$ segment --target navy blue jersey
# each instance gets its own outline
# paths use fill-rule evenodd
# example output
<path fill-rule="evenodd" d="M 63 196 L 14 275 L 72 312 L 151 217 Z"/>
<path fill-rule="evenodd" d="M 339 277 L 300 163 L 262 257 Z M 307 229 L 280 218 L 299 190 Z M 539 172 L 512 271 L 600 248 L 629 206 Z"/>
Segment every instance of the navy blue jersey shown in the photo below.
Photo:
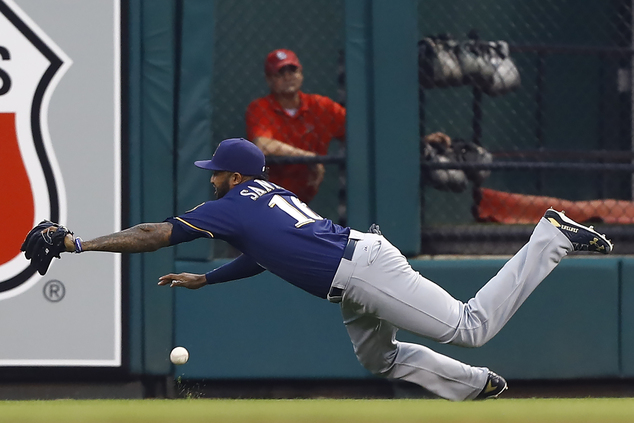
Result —
<path fill-rule="evenodd" d="M 265 269 L 296 286 L 325 299 L 343 254 L 350 230 L 321 217 L 296 198 L 294 194 L 275 184 L 261 180 L 251 180 L 234 187 L 221 199 L 206 202 L 186 213 L 167 220 L 174 225 L 172 240 L 174 244 L 202 237 L 221 239 L 226 241 Z"/>

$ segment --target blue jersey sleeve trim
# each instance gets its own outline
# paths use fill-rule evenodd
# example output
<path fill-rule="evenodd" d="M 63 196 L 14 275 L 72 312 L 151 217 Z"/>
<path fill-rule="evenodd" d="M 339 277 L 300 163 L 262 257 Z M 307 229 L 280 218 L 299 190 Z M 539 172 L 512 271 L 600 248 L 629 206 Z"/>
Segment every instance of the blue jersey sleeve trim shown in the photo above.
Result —
<path fill-rule="evenodd" d="M 172 231 L 170 237 L 170 245 L 176 245 L 184 242 L 188 242 L 198 238 L 210 236 L 206 232 L 194 230 L 192 230 L 191 226 L 182 221 L 182 219 L 178 219 L 174 217 L 169 217 L 164 221 L 172 224 Z"/>
<path fill-rule="evenodd" d="M 175 217 L 173 218 L 192 228 L 199 231 L 204 233 L 208 235 L 210 238 L 214 238 L 214 236 L 212 232 L 199 228 L 194 225 L 191 224 L 183 219 L 179 217 Z"/>

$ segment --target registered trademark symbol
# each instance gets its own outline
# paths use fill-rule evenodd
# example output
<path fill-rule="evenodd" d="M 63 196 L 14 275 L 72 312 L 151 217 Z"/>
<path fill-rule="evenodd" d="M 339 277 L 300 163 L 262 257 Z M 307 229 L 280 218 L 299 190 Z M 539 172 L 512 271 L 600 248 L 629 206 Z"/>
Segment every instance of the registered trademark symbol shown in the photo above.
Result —
<path fill-rule="evenodd" d="M 51 302 L 59 302 L 64 298 L 65 294 L 65 287 L 61 281 L 57 280 L 50 280 L 45 284 L 43 289 L 43 293 L 46 299 Z"/>

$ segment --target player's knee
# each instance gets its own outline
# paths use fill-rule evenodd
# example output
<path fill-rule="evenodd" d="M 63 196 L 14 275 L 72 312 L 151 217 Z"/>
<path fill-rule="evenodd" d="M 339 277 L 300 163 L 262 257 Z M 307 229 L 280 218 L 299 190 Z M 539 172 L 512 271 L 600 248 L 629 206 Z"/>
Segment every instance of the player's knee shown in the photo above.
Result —
<path fill-rule="evenodd" d="M 483 346 L 491 339 L 494 334 L 490 329 L 487 318 L 479 313 L 473 313 L 469 304 L 465 309 L 465 312 L 461 321 L 448 342 L 451 344 L 469 348 L 477 348 Z"/>
<path fill-rule="evenodd" d="M 449 342 L 450 344 L 468 348 L 478 348 L 486 344 L 491 338 L 487 335 L 486 331 L 483 327 L 479 327 L 473 328 L 474 327 L 466 329 L 458 329 L 457 333 L 453 340 Z"/>
<path fill-rule="evenodd" d="M 467 346 L 467 347 L 472 348 L 478 348 L 484 345 L 488 342 L 488 339 L 483 338 L 479 337 L 474 337 L 473 340 L 472 338 Z"/>
<path fill-rule="evenodd" d="M 357 359 L 364 368 L 376 375 L 384 375 L 390 372 L 394 364 L 398 350 L 396 350 L 386 352 L 372 351 L 356 351 Z"/>
<path fill-rule="evenodd" d="M 449 339 L 443 340 L 441 342 L 468 348 L 477 348 L 486 344 L 491 338 L 487 325 L 476 319 L 465 319 L 455 330 Z"/>
<path fill-rule="evenodd" d="M 357 356 L 362 366 L 366 369 L 372 373 L 376 375 L 382 376 L 388 373 L 391 369 L 393 365 L 393 362 L 385 361 L 380 361 L 363 359 Z"/>

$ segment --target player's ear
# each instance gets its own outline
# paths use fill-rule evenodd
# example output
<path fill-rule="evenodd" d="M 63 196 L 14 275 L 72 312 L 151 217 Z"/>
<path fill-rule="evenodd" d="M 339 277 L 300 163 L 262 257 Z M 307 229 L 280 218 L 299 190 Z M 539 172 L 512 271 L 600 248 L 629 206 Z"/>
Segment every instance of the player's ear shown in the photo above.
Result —
<path fill-rule="evenodd" d="M 232 173 L 229 180 L 231 187 L 233 187 L 243 182 L 244 182 L 245 178 L 241 173 L 235 172 L 233 173 Z"/>

